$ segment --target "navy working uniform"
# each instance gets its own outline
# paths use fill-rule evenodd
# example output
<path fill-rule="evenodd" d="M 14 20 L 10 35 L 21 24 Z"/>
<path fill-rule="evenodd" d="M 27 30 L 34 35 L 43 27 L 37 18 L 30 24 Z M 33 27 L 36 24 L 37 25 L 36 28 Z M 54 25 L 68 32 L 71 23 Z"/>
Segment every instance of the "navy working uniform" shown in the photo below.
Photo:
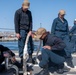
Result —
<path fill-rule="evenodd" d="M 50 67 L 54 67 L 57 68 L 58 72 L 59 73 L 63 73 L 63 70 L 62 70 L 64 66 L 64 63 L 66 54 L 64 50 L 64 49 L 66 46 L 64 42 L 58 37 L 50 34 L 50 33 L 45 30 L 47 29 L 41 28 L 40 28 L 36 31 L 35 36 L 36 37 L 42 40 L 43 40 L 43 46 L 41 52 L 42 50 L 42 59 L 39 64 L 40 67 L 47 70 L 48 71 L 47 69 Z M 45 73 L 46 71 L 44 70 L 43 74 L 39 73 L 35 75 L 48 75 L 49 75 L 47 71 L 47 74 Z"/>
<path fill-rule="evenodd" d="M 60 67 L 60 68 L 63 68 L 64 66 L 63 62 L 62 63 L 60 63 L 61 60 L 60 59 L 54 55 L 54 56 L 52 56 L 52 52 L 60 56 L 65 57 L 66 54 L 65 52 L 64 49 L 66 45 L 65 44 L 61 39 L 55 36 L 53 36 L 50 33 L 47 33 L 46 37 L 43 39 L 43 46 L 49 45 L 48 46 L 51 46 L 51 50 L 47 50 L 47 49 L 42 48 L 42 60 L 41 60 L 40 65 L 41 67 L 44 67 L 49 61 L 48 59 L 50 59 L 50 60 L 54 63 L 51 65 L 51 62 L 50 62 L 50 65 L 52 66 L 52 65 L 55 64 L 54 66 Z M 53 58 L 55 58 L 54 60 Z M 51 60 L 52 58 L 53 60 Z M 59 66 L 56 65 L 59 65 Z M 44 59 L 44 58 L 46 58 Z M 53 57 L 53 58 L 52 57 Z M 59 61 L 58 61 L 59 60 Z M 62 64 L 62 65 L 61 65 Z"/>
<path fill-rule="evenodd" d="M 52 34 L 59 37 L 60 38 L 66 43 L 66 45 L 69 45 L 69 41 L 70 41 L 68 34 L 69 34 L 68 23 L 66 19 L 62 19 L 65 21 L 63 23 L 59 17 L 55 18 L 57 19 L 54 19 L 51 30 L 51 34 Z M 65 50 L 67 54 L 68 55 L 69 55 L 67 51 L 69 51 L 67 49 L 69 48 L 66 49 L 65 47 Z M 67 47 L 69 46 L 65 46 Z"/>
<path fill-rule="evenodd" d="M 21 7 L 20 9 L 19 9 L 15 12 L 15 16 L 14 20 L 15 24 L 15 29 L 16 33 L 19 33 L 21 37 L 18 39 L 19 55 L 22 59 L 23 55 L 23 51 L 25 43 L 26 37 L 29 31 L 32 31 L 32 18 L 31 11 L 27 10 L 25 13 Z M 33 41 L 31 36 L 30 35 L 28 46 L 28 52 L 29 56 L 33 56 L 32 55 L 34 49 L 33 48 Z"/>
<path fill-rule="evenodd" d="M 68 27 L 68 23 L 66 19 L 62 19 L 64 20 L 64 23 L 61 21 L 59 17 L 55 18 L 57 19 L 54 19 L 52 26 L 51 31 L 52 34 L 57 36 L 61 38 L 63 41 L 64 39 L 68 34 L 69 30 Z"/>
<path fill-rule="evenodd" d="M 74 25 L 70 31 L 69 32 L 71 39 L 70 37 L 71 40 L 72 45 L 73 43 L 73 48 L 72 52 L 76 52 L 76 18 L 74 21 Z"/>
<path fill-rule="evenodd" d="M 72 44 L 70 41 L 69 34 L 69 29 L 67 20 L 64 18 L 65 12 L 64 14 L 64 10 L 60 10 L 60 11 L 57 18 L 54 19 L 51 30 L 51 34 L 58 36 L 60 38 L 65 42 L 66 46 L 64 50 L 65 50 L 66 54 L 66 61 L 68 66 L 70 61 L 71 62 L 72 62 L 71 59 L 72 61 L 71 57 L 72 58 L 71 54 Z"/>

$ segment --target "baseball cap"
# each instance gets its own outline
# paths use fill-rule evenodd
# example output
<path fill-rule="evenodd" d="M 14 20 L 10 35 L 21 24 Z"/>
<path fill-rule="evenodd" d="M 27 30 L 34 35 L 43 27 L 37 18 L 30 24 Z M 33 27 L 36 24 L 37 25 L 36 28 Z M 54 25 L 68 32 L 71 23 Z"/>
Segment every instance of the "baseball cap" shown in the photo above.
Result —
<path fill-rule="evenodd" d="M 39 28 L 35 33 L 36 37 L 34 38 L 40 39 L 40 38 L 46 31 L 46 29 L 44 28 Z"/>
<path fill-rule="evenodd" d="M 65 15 L 65 11 L 64 10 L 60 10 L 59 13 L 61 15 Z"/>
<path fill-rule="evenodd" d="M 73 20 L 76 21 L 76 19 Z"/>
<path fill-rule="evenodd" d="M 24 8 L 29 8 L 30 2 L 28 0 L 24 0 L 23 5 Z"/>

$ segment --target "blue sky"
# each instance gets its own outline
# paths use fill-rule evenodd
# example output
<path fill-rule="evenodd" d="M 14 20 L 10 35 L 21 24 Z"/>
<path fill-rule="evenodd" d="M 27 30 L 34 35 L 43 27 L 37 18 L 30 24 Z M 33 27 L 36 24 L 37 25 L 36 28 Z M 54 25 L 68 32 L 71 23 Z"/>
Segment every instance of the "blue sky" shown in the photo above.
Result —
<path fill-rule="evenodd" d="M 58 13 L 60 9 L 64 9 L 66 12 L 65 18 L 67 19 L 69 25 L 72 26 L 73 26 L 73 22 L 76 17 L 76 0 L 29 0 L 30 2 L 30 9 L 32 13 L 33 21 L 33 30 L 35 30 L 39 28 L 40 26 L 45 28 L 50 31 L 51 29 L 52 23 L 54 19 L 58 16 Z M 20 8 L 21 8 L 23 0 L 0 0 L 0 28 L 5 28 L 14 29 L 14 15 L 16 10 Z M 0 31 L 2 31 L 1 29 Z"/>

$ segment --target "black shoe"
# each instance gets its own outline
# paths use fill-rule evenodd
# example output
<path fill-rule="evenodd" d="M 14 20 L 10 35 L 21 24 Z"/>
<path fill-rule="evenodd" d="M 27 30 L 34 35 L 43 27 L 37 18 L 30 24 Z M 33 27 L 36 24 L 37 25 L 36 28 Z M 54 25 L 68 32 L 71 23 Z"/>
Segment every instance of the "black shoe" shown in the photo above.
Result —
<path fill-rule="evenodd" d="M 64 70 L 62 69 L 58 69 L 56 72 L 59 74 L 63 74 L 64 72 Z"/>
<path fill-rule="evenodd" d="M 32 63 L 32 54 L 29 54 L 29 60 L 28 58 L 27 63 Z"/>
<path fill-rule="evenodd" d="M 20 63 L 23 68 L 23 58 L 21 58 L 21 62 Z"/>
<path fill-rule="evenodd" d="M 29 58 L 27 61 L 27 63 L 32 63 L 32 58 Z"/>
<path fill-rule="evenodd" d="M 38 64 L 37 60 L 38 59 L 34 57 L 32 60 L 33 65 L 34 64 Z"/>
<path fill-rule="evenodd" d="M 41 70 L 40 72 L 35 74 L 36 75 L 50 75 L 48 70 L 46 69 Z"/>
<path fill-rule="evenodd" d="M 66 61 L 68 66 L 72 67 L 70 68 L 74 68 L 74 66 L 72 60 L 67 60 L 69 61 Z"/>
<path fill-rule="evenodd" d="M 27 72 L 33 71 L 33 70 L 32 66 L 33 68 L 32 64 L 31 66 L 27 64 Z"/>

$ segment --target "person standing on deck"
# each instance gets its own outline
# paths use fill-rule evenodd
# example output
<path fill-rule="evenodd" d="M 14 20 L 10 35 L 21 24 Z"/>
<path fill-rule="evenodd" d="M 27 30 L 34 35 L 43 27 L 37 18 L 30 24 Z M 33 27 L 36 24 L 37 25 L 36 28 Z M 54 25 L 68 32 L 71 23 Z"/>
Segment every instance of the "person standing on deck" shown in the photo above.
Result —
<path fill-rule="evenodd" d="M 60 10 L 58 14 L 58 17 L 54 19 L 51 30 L 51 34 L 55 35 L 59 37 L 65 42 L 66 46 L 65 50 L 66 54 L 66 61 L 68 66 L 73 67 L 74 67 L 72 63 L 72 58 L 70 50 L 71 51 L 70 49 L 72 49 L 68 46 L 71 45 L 69 35 L 69 29 L 67 20 L 64 18 L 65 14 L 66 14 L 64 10 Z"/>
<path fill-rule="evenodd" d="M 32 29 L 32 15 L 30 10 L 28 10 L 30 5 L 29 1 L 28 0 L 24 0 L 24 1 L 21 8 L 16 11 L 15 14 L 14 18 L 15 28 L 16 35 L 18 39 L 19 55 L 21 59 L 21 64 L 23 61 L 23 51 L 25 43 L 26 37 L 28 33 L 31 33 Z M 32 54 L 34 49 L 33 48 L 33 41 L 31 36 L 30 35 L 28 46 L 28 51 L 29 57 L 28 62 L 32 62 Z"/>
<path fill-rule="evenodd" d="M 73 43 L 73 48 L 74 48 L 72 52 L 76 52 L 76 18 L 74 21 L 74 25 L 70 31 L 69 32 L 71 39 L 72 45 Z"/>

